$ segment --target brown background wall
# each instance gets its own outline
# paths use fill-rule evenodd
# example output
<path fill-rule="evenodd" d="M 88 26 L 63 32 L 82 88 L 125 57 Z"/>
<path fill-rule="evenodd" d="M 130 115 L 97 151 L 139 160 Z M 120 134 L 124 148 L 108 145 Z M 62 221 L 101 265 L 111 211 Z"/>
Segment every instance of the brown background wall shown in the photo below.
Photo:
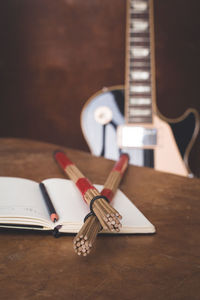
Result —
<path fill-rule="evenodd" d="M 0 104 L 0 137 L 23 137 L 46 141 L 84 150 L 88 150 L 80 129 L 80 114 L 82 106 L 91 95 L 105 86 L 124 84 L 125 24 L 126 0 L 119 0 L 9 0 L 0 2 L 0 89 L 1 93 Z M 199 0 L 184 1 L 180 0 L 155 0 L 155 37 L 156 55 L 157 101 L 158 107 L 165 116 L 174 118 L 180 116 L 189 107 L 194 107 L 200 111 L 200 90 L 199 86 L 200 54 L 200 42 L 199 38 L 200 22 L 199 14 L 200 5 Z M 196 174 L 200 174 L 200 142 L 198 141 L 194 146 L 190 160 L 192 169 Z"/>

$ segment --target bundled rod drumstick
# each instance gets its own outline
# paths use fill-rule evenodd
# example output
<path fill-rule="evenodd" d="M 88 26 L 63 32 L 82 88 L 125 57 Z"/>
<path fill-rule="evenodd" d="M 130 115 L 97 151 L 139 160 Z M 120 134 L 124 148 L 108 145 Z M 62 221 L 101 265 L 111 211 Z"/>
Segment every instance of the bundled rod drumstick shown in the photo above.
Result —
<path fill-rule="evenodd" d="M 102 196 L 98 191 L 84 175 L 80 171 L 69 159 L 62 151 L 56 151 L 54 155 L 56 160 L 64 171 L 65 171 L 71 180 L 75 183 L 79 190 L 82 194 L 84 201 L 90 206 L 90 210 L 94 212 L 100 222 L 103 229 L 108 230 L 113 232 L 118 231 L 121 225 L 119 220 L 123 217 L 107 202 L 106 197 Z"/>
<path fill-rule="evenodd" d="M 96 216 L 90 213 L 85 217 L 85 221 L 82 227 L 74 239 L 74 249 L 77 254 L 85 256 L 90 253 L 93 244 L 95 240 L 98 233 L 102 228 L 100 223 Z M 128 165 L 128 162 L 129 158 L 127 154 L 122 154 L 120 157 L 119 161 L 115 164 L 113 168 L 109 174 L 105 183 L 104 186 L 103 190 L 101 191 L 101 195 L 106 196 L 110 203 L 113 198 L 126 169 Z M 119 227 L 118 229 L 117 227 L 116 231 L 120 231 Z"/>

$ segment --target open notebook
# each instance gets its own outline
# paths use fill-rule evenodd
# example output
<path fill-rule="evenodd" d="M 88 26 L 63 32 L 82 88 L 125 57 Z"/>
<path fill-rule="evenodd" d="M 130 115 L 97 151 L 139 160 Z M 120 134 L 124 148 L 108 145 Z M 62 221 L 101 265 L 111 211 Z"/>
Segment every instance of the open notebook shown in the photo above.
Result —
<path fill-rule="evenodd" d="M 10 227 L 27 229 L 48 230 L 52 230 L 55 228 L 59 228 L 59 232 L 72 233 L 77 233 L 82 226 L 84 217 L 89 211 L 87 204 L 83 201 L 80 193 L 77 189 L 75 185 L 71 180 L 56 178 L 47 179 L 43 181 L 57 213 L 59 216 L 59 220 L 55 223 L 51 221 L 49 214 L 38 183 L 28 179 L 8 177 L 0 177 L 0 227 Z M 119 190 L 118 190 L 112 202 L 112 204 L 123 217 L 122 222 L 122 227 L 120 233 L 155 233 L 155 228 L 127 197 Z M 100 191 L 103 187 L 99 185 L 94 186 Z"/>

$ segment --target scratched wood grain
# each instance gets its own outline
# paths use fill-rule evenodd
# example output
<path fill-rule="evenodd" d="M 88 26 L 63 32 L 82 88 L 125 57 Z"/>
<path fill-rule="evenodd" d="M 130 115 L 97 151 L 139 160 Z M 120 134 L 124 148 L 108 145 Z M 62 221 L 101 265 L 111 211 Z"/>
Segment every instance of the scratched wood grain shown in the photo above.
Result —
<path fill-rule="evenodd" d="M 64 235 L 56 239 L 49 233 L 15 230 L 17 231 L 0 230 L 0 291 L 1 299 L 9 299 L 22 300 L 27 299 L 36 300 L 59 299 L 63 300 L 70 299 L 98 300 L 123 299 L 129 300 L 136 299 L 163 299 L 199 300 L 200 296 L 200 220 L 199 216 L 200 204 L 200 180 L 171 175 L 145 168 L 130 166 L 121 184 L 121 189 L 156 227 L 157 231 L 155 235 L 116 235 L 98 237 L 95 248 L 86 258 L 75 255 L 72 245 L 73 235 Z M 65 177 L 52 158 L 52 153 L 58 146 L 34 141 L 14 139 L 0 139 L 0 176 L 20 176 L 38 181 L 50 177 Z M 102 185 L 113 165 L 112 161 L 91 156 L 87 153 L 62 147 L 67 154 L 91 180 Z"/>

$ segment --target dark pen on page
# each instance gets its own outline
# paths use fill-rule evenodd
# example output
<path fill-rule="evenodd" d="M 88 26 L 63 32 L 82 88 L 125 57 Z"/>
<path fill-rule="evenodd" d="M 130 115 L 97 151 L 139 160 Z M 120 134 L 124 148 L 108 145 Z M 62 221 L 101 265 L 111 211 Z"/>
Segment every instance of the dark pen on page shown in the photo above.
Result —
<path fill-rule="evenodd" d="M 51 220 L 54 222 L 58 221 L 59 218 L 56 212 L 51 200 L 44 184 L 43 183 L 39 183 L 39 186 L 41 190 L 43 197 L 48 208 Z"/>

